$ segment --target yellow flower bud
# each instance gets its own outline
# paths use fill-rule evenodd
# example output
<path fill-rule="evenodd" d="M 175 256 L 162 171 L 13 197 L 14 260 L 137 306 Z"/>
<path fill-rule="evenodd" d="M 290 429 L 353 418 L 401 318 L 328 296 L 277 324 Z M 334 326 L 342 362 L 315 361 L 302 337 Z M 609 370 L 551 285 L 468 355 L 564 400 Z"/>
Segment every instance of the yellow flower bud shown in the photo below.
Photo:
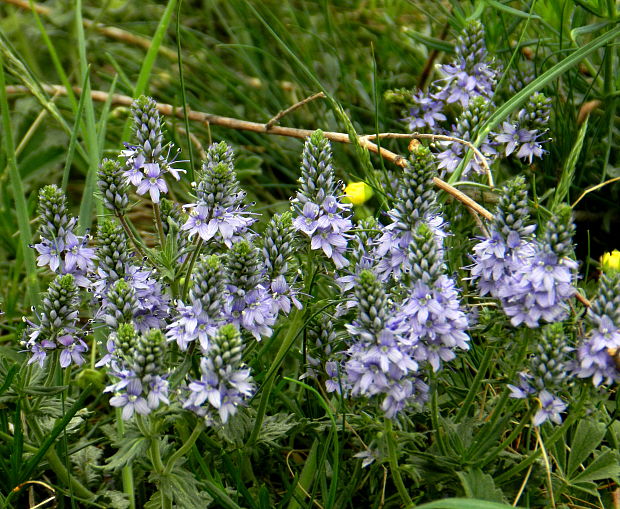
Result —
<path fill-rule="evenodd" d="M 364 182 L 355 182 L 347 185 L 344 190 L 345 194 L 345 201 L 347 200 L 351 203 L 355 205 L 360 205 L 370 199 L 373 195 L 373 189 Z"/>
<path fill-rule="evenodd" d="M 620 251 L 616 250 L 604 253 L 601 257 L 600 261 L 602 269 L 605 272 L 620 271 Z"/>

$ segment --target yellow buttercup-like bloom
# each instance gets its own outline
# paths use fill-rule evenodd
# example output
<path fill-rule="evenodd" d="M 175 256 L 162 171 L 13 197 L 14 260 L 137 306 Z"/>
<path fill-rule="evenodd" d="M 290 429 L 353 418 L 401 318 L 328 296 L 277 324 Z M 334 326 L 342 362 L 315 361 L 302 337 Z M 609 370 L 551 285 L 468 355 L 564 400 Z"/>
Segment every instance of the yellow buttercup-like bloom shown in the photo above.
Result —
<path fill-rule="evenodd" d="M 351 203 L 355 205 L 360 205 L 370 199 L 373 195 L 373 189 L 364 182 L 355 182 L 347 185 L 344 189 L 345 194 L 345 198 Z"/>
<path fill-rule="evenodd" d="M 606 272 L 616 271 L 620 271 L 620 251 L 614 250 L 615 251 L 604 253 L 600 259 L 602 270 Z"/>

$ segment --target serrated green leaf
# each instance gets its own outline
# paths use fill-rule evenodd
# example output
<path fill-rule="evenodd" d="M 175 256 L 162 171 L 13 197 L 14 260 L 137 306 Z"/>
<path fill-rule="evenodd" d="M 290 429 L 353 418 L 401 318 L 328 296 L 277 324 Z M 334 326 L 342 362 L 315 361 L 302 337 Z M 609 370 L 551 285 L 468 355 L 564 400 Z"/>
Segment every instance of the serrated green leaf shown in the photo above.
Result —
<path fill-rule="evenodd" d="M 131 438 L 126 437 L 120 448 L 109 460 L 107 464 L 104 468 L 108 470 L 116 470 L 132 462 L 136 458 L 144 455 L 148 449 L 150 440 L 143 436 L 140 436 Z"/>
<path fill-rule="evenodd" d="M 477 467 L 466 472 L 457 472 L 457 473 L 467 497 L 496 502 L 503 502 L 504 499 L 502 491 L 496 487 L 492 477 Z"/>
<path fill-rule="evenodd" d="M 607 479 L 616 479 L 619 474 L 620 476 L 620 455 L 617 451 L 605 448 L 586 468 L 583 472 L 571 480 L 573 483 L 577 483 Z"/>
<path fill-rule="evenodd" d="M 105 507 L 112 509 L 127 509 L 130 505 L 127 494 L 118 491 L 110 490 L 105 490 L 99 493 L 98 500 L 102 498 L 105 502 Z"/>
<path fill-rule="evenodd" d="M 198 483 L 192 474 L 186 470 L 176 469 L 170 476 L 170 484 L 174 494 L 174 498 L 178 506 L 190 509 L 202 509 L 211 504 L 215 500 L 205 491 L 201 490 Z"/>
<path fill-rule="evenodd" d="M 53 387 L 37 386 L 31 386 L 23 389 L 21 391 L 23 394 L 40 396 L 53 396 L 61 393 L 65 391 L 69 386 L 57 386 Z"/>
<path fill-rule="evenodd" d="M 604 436 L 606 429 L 605 424 L 589 419 L 582 419 L 579 423 L 576 429 L 574 438 L 571 445 L 571 450 L 568 460 L 566 476 L 570 479 L 579 467 L 592 453 L 601 442 Z"/>

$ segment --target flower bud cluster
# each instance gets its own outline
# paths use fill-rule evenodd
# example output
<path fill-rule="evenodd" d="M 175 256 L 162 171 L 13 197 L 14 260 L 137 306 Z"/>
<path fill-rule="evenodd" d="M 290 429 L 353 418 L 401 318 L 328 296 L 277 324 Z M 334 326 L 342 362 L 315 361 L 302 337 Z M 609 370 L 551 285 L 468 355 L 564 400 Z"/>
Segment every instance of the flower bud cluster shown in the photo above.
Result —
<path fill-rule="evenodd" d="M 200 379 L 190 381 L 188 388 L 188 394 L 183 406 L 204 418 L 207 425 L 212 425 L 220 422 L 225 424 L 231 416 L 235 415 L 239 406 L 244 404 L 247 399 L 253 395 L 255 388 L 249 369 L 242 362 L 243 345 L 240 332 L 233 324 L 221 326 L 200 361 Z"/>
<path fill-rule="evenodd" d="M 197 234 L 204 242 L 214 239 L 223 243 L 230 248 L 233 242 L 240 238 L 254 221 L 244 203 L 245 193 L 240 188 L 234 170 L 232 152 L 225 143 L 211 145 L 207 152 L 207 159 L 203 164 L 199 182 L 196 186 L 196 202 L 186 206 L 189 210 L 189 216 L 181 230 L 186 232 L 190 239 Z"/>
<path fill-rule="evenodd" d="M 129 419 L 135 414 L 146 415 L 157 409 L 161 403 L 168 404 L 169 385 L 165 368 L 165 338 L 160 330 L 153 329 L 145 334 L 138 334 L 130 323 L 123 323 L 118 328 L 113 338 L 114 345 L 114 352 L 111 364 L 110 374 L 119 380 L 105 388 L 104 392 L 111 392 L 115 395 L 110 400 L 110 406 L 122 408 L 122 419 Z"/>
<path fill-rule="evenodd" d="M 126 149 L 120 155 L 125 158 L 125 167 L 124 176 L 127 182 L 135 186 L 137 195 L 143 195 L 148 192 L 154 204 L 159 203 L 161 194 L 168 193 L 168 188 L 164 176 L 169 173 L 175 180 L 180 180 L 180 172 L 184 174 L 185 170 L 173 167 L 176 162 L 176 155 L 170 158 L 171 144 L 168 148 L 168 153 L 164 155 L 162 123 L 156 103 L 152 98 L 141 96 L 132 104 L 133 126 L 138 145 L 126 145 Z"/>
<path fill-rule="evenodd" d="M 565 401 L 557 395 L 566 391 L 569 385 L 573 348 L 567 345 L 567 339 L 561 323 L 557 323 L 544 326 L 541 330 L 540 339 L 529 359 L 529 370 L 519 373 L 519 382 L 517 386 L 511 385 L 507 386 L 511 389 L 511 397 L 520 399 L 533 398 L 538 402 L 539 408 L 533 418 L 534 425 L 538 426 L 549 420 L 557 424 L 562 422 L 561 414 L 567 407 Z"/>

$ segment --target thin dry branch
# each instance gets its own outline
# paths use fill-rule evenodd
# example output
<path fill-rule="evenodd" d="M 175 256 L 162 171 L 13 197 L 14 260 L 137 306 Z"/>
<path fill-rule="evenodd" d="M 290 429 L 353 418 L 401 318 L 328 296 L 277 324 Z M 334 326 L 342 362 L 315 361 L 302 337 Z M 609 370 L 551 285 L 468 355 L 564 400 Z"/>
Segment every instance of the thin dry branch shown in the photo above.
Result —
<path fill-rule="evenodd" d="M 443 141 L 448 141 L 454 143 L 458 143 L 466 146 L 473 151 L 474 155 L 483 167 L 487 175 L 490 187 L 493 188 L 494 184 L 491 171 L 485 156 L 470 142 L 457 137 L 427 133 L 419 133 L 383 133 L 367 135 L 363 138 L 374 139 L 378 137 L 382 139 L 427 139 Z"/>
<path fill-rule="evenodd" d="M 243 130 L 266 134 L 283 136 L 304 139 L 310 136 L 313 130 L 276 126 L 268 128 L 267 124 L 253 122 L 191 110 L 187 110 L 187 115 L 190 120 L 199 122 L 208 126 L 214 125 L 237 130 Z M 493 220 L 493 215 L 487 210 L 463 193 L 441 179 L 435 176 L 434 181 L 436 185 L 475 212 L 489 220 Z M 400 155 L 378 146 L 369 140 L 369 136 L 360 136 L 358 140 L 361 146 L 402 168 L 407 164 L 407 160 Z M 157 103 L 158 110 L 162 115 L 183 118 L 184 113 L 182 107 L 174 108 L 171 104 Z M 325 137 L 331 141 L 339 143 L 352 143 L 347 133 L 331 132 L 324 132 Z M 134 100 L 129 96 L 114 93 L 110 103 L 130 107 Z M 106 102 L 110 95 L 106 92 L 93 90 L 90 95 L 92 99 L 99 102 Z M 44 90 L 50 94 L 66 94 L 66 89 L 58 85 L 44 85 Z M 7 94 L 29 93 L 28 89 L 23 86 L 7 86 Z M 73 86 L 73 91 L 77 94 L 81 94 L 81 89 Z"/>
<path fill-rule="evenodd" d="M 278 121 L 286 115 L 293 111 L 314 100 L 320 98 L 324 98 L 325 96 L 324 92 L 318 92 L 298 102 L 286 109 L 281 111 L 272 118 L 265 124 L 267 129 L 271 129 Z"/>

